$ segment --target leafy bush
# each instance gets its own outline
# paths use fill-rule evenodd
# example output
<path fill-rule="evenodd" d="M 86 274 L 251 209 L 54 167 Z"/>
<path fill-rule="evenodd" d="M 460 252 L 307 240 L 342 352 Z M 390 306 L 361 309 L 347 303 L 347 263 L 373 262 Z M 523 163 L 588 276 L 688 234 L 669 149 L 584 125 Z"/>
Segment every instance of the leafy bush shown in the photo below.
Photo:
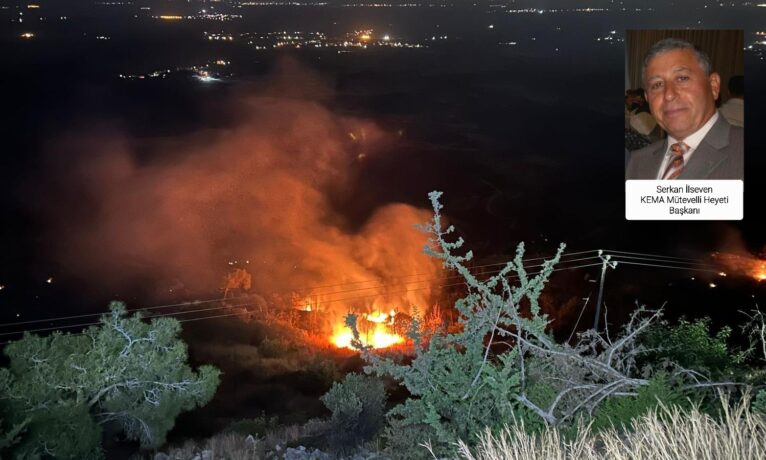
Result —
<path fill-rule="evenodd" d="M 347 447 L 370 439 L 378 433 L 384 424 L 384 407 L 386 395 L 383 383 L 379 379 L 354 373 L 348 375 L 340 382 L 334 383 L 332 387 L 321 399 L 324 404 L 332 413 L 328 436 L 333 447 Z"/>
<path fill-rule="evenodd" d="M 524 244 L 519 244 L 514 258 L 492 276 L 480 279 L 469 270 L 467 262 L 473 258 L 471 251 L 460 254 L 463 238 L 449 239 L 455 228 L 442 226 L 440 192 L 429 194 L 434 211 L 434 219 L 422 228 L 431 235 L 431 244 L 424 249 L 426 253 L 442 261 L 445 268 L 455 270 L 465 283 L 467 294 L 454 304 L 458 314 L 458 327 L 423 336 L 418 319 L 414 317 L 409 335 L 414 344 L 414 359 L 406 361 L 375 353 L 355 342 L 367 362 L 365 372 L 394 378 L 409 391 L 409 399 L 389 412 L 389 428 L 385 434 L 391 451 L 399 447 L 398 435 L 412 440 L 420 432 L 420 442 L 429 441 L 435 456 L 450 455 L 452 443 L 460 439 L 472 445 L 485 427 L 495 431 L 506 425 L 523 426 L 526 433 L 552 427 L 571 433 L 582 422 L 601 409 L 602 425 L 607 420 L 623 423 L 655 406 L 657 397 L 675 400 L 679 397 L 674 388 L 652 378 L 665 371 L 680 391 L 686 386 L 693 389 L 702 379 L 708 388 L 720 384 L 708 381 L 698 371 L 679 365 L 672 360 L 685 358 L 681 353 L 668 356 L 666 365 L 649 368 L 643 376 L 638 362 L 647 350 L 640 340 L 650 326 L 660 318 L 661 313 L 637 309 L 619 333 L 602 335 L 592 330 L 579 334 L 574 345 L 556 342 L 549 330 L 549 320 L 541 310 L 539 297 L 565 247 L 562 243 L 554 257 L 536 266 L 534 275 L 529 275 L 524 264 Z M 675 339 L 681 346 L 690 338 L 695 347 L 711 347 L 697 360 L 685 360 L 691 365 L 701 364 L 710 369 L 722 369 L 728 331 L 721 332 L 710 342 L 706 328 L 696 324 L 688 330 L 680 330 Z M 357 336 L 355 315 L 348 315 L 347 322 Z"/>
<path fill-rule="evenodd" d="M 7 346 L 5 352 L 10 359 L 10 368 L 0 370 L 0 380 L 5 387 L 0 396 L 0 414 L 14 426 L 27 421 L 26 429 L 10 451 L 13 457 L 100 458 L 102 426 L 109 424 L 121 430 L 127 439 L 139 441 L 143 448 L 161 446 L 179 413 L 205 404 L 211 399 L 219 381 L 219 370 L 203 365 L 196 373 L 186 363 L 188 358 L 186 346 L 179 337 L 180 325 L 176 319 L 157 318 L 148 323 L 143 322 L 139 314 L 128 316 L 124 304 L 111 303 L 111 312 L 102 316 L 99 326 L 90 327 L 81 334 L 64 334 L 56 332 L 47 337 L 28 335 Z"/>
<path fill-rule="evenodd" d="M 754 401 L 753 402 L 752 407 L 753 411 L 757 412 L 765 416 L 766 416 L 766 390 L 761 389 L 763 390 L 759 390 Z"/>
<path fill-rule="evenodd" d="M 712 379 L 730 378 L 740 363 L 744 361 L 744 354 L 730 351 L 728 341 L 732 332 L 729 327 L 722 327 L 715 336 L 710 332 L 711 320 L 706 317 L 692 322 L 682 319 L 675 326 L 671 326 L 666 322 L 658 322 L 649 327 L 640 342 L 646 348 L 647 352 L 643 354 L 640 360 L 645 375 L 649 375 L 655 372 L 668 370 L 672 366 L 679 366 L 699 372 Z"/>
<path fill-rule="evenodd" d="M 620 429 L 629 427 L 632 421 L 651 412 L 657 410 L 662 404 L 666 407 L 676 406 L 681 407 L 689 407 L 689 400 L 685 399 L 680 391 L 673 389 L 671 385 L 663 375 L 659 375 L 651 379 L 649 385 L 639 388 L 635 397 L 613 398 L 606 401 L 599 409 L 592 420 L 592 428 L 597 431 L 606 428 Z"/>

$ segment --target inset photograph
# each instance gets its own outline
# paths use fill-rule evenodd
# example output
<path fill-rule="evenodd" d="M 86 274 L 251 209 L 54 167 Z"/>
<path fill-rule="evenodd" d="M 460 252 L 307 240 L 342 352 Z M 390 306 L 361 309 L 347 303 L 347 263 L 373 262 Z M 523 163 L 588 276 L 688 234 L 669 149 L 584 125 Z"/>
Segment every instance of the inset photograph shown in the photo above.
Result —
<path fill-rule="evenodd" d="M 626 35 L 625 117 L 625 135 L 626 179 L 669 180 L 744 180 L 744 35 L 742 30 L 627 30 Z"/>

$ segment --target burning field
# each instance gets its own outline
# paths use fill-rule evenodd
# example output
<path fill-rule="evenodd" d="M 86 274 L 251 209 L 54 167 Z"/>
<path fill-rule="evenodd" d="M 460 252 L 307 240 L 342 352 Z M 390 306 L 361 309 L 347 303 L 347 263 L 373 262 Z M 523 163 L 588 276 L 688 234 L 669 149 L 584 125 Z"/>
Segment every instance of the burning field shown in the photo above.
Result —
<path fill-rule="evenodd" d="M 736 253 L 730 252 L 716 252 L 712 254 L 712 258 L 721 265 L 728 271 L 738 276 L 748 277 L 760 282 L 766 280 L 766 259 L 755 256 L 745 252 Z"/>
<path fill-rule="evenodd" d="M 309 75 L 296 82 L 298 71 L 288 62 L 282 76 L 273 77 L 265 90 L 237 92 L 228 103 L 237 120 L 234 126 L 176 137 L 147 140 L 132 139 L 119 129 L 89 127 L 57 141 L 49 150 L 47 187 L 39 207 L 48 223 L 47 245 L 67 268 L 70 279 L 127 297 L 136 285 L 149 292 L 152 301 L 197 298 L 220 289 L 221 274 L 235 267 L 246 271 L 251 277 L 247 292 L 265 300 L 259 308 L 289 307 L 321 314 L 328 338 L 339 347 L 348 346 L 350 332 L 343 327 L 343 316 L 352 311 L 364 316 L 363 342 L 378 347 L 399 343 L 403 337 L 393 331 L 394 319 L 410 315 L 414 306 L 425 312 L 442 269 L 421 251 L 428 238 L 412 226 L 429 220 L 431 211 L 400 203 L 383 204 L 354 217 L 336 203 L 375 195 L 381 184 L 360 185 L 355 179 L 361 168 L 397 149 L 398 136 L 384 131 L 370 121 L 339 115 L 327 108 L 329 90 L 322 80 Z M 299 297 L 298 306 L 287 299 Z"/>

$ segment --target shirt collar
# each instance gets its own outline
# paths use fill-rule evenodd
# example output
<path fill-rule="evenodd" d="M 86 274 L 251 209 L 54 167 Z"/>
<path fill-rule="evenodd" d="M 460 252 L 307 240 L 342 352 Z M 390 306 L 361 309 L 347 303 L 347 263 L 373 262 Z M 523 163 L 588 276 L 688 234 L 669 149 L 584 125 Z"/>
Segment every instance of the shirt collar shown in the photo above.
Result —
<path fill-rule="evenodd" d="M 689 147 L 688 153 L 690 153 L 696 149 L 709 131 L 719 118 L 719 112 L 716 110 L 713 116 L 698 130 L 681 141 Z M 670 151 L 670 146 L 680 141 L 668 134 L 668 148 L 666 152 L 666 156 Z"/>

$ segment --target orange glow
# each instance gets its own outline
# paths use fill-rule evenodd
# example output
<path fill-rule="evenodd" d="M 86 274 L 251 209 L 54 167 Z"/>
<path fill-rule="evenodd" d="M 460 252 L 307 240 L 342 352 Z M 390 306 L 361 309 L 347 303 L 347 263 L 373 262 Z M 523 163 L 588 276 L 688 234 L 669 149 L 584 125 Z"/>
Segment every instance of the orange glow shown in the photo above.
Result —
<path fill-rule="evenodd" d="M 363 345 L 378 349 L 389 347 L 404 342 L 404 338 L 396 334 L 390 333 L 387 329 L 386 325 L 382 324 L 376 324 L 372 330 L 365 333 L 360 333 L 360 339 Z M 331 342 L 339 348 L 344 348 L 355 349 L 351 344 L 353 338 L 353 334 L 349 328 L 345 327 L 337 330 L 331 337 Z"/>
<path fill-rule="evenodd" d="M 378 312 L 375 312 L 365 315 L 365 317 L 368 321 L 376 323 L 384 323 L 388 321 L 389 317 L 386 313 Z"/>
<path fill-rule="evenodd" d="M 371 38 L 371 36 L 372 35 L 364 33 L 366 34 L 362 34 L 359 38 L 363 41 L 369 41 Z"/>
<path fill-rule="evenodd" d="M 32 33 L 24 33 L 20 35 L 21 37 L 27 39 L 34 38 L 35 35 Z"/>
<path fill-rule="evenodd" d="M 719 253 L 713 253 L 713 258 L 727 267 L 728 270 L 740 275 L 750 277 L 760 282 L 766 280 L 766 260 L 747 254 Z M 726 276 L 724 273 L 722 276 Z"/>
<path fill-rule="evenodd" d="M 158 17 L 163 20 L 181 20 L 185 18 L 183 16 L 173 15 L 162 15 Z"/>
<path fill-rule="evenodd" d="M 412 226 L 432 219 L 430 210 L 399 203 L 385 203 L 357 218 L 337 206 L 326 190 L 348 190 L 352 194 L 358 171 L 356 157 L 362 151 L 370 160 L 387 154 L 400 141 L 372 121 L 336 114 L 318 102 L 332 93 L 332 87 L 290 58 L 275 66 L 275 74 L 263 91 L 243 88 L 220 101 L 238 115 L 236 133 L 212 130 L 172 138 L 169 145 L 158 141 L 154 147 L 180 159 L 150 168 L 133 157 L 139 155 L 120 142 L 107 142 L 97 164 L 91 162 L 90 145 L 101 145 L 101 133 L 73 133 L 67 148 L 81 153 L 71 179 L 81 181 L 103 209 L 121 209 L 105 218 L 79 222 L 64 235 L 51 235 L 51 243 L 67 259 L 68 268 L 87 279 L 119 288 L 130 285 L 135 277 L 150 276 L 158 281 L 155 291 L 165 293 L 174 279 L 211 291 L 221 287 L 221 273 L 250 260 L 252 308 L 265 313 L 255 318 L 283 320 L 310 333 L 324 346 L 335 348 L 333 334 L 341 331 L 346 312 L 387 312 L 396 304 L 397 318 L 410 316 L 413 306 L 429 306 L 440 291 L 442 263 L 422 253 L 429 237 Z M 157 261 L 151 268 L 136 263 L 124 271 L 108 270 L 124 249 L 137 259 Z M 360 332 L 372 335 L 375 324 L 359 316 Z M 66 208 L 51 202 L 47 212 L 53 220 Z M 135 181 L 141 184 L 140 192 L 127 192 L 123 185 Z M 195 68 L 199 71 L 214 77 L 213 68 Z M 350 141 L 348 132 L 356 133 L 359 142 Z M 224 264 L 239 259 L 233 267 Z M 172 234 L 160 230 L 173 227 Z M 386 340 L 373 339 L 381 346 Z"/>

